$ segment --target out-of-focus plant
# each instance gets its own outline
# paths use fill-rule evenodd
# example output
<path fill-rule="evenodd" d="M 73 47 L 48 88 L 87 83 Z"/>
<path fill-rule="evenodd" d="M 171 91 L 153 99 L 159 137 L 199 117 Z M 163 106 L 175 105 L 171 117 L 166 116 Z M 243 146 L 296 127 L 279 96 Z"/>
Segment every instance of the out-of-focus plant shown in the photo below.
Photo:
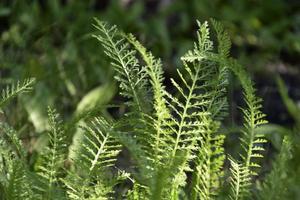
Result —
<path fill-rule="evenodd" d="M 276 80 L 279 92 L 283 102 L 289 114 L 294 121 L 294 124 L 291 126 L 286 126 L 275 124 L 269 124 L 265 126 L 260 130 L 262 134 L 264 134 L 271 140 L 274 147 L 277 151 L 281 151 L 281 154 L 286 154 L 286 156 L 280 155 L 273 167 L 275 168 L 273 179 L 269 177 L 269 183 L 262 186 L 262 190 L 263 190 L 270 194 L 265 196 L 259 196 L 263 199 L 268 199 L 268 196 L 274 197 L 271 199 L 280 199 L 284 198 L 293 199 L 297 199 L 300 194 L 298 189 L 300 185 L 300 178 L 298 174 L 300 173 L 300 162 L 299 158 L 300 154 L 300 147 L 299 143 L 300 139 L 300 108 L 295 101 L 290 98 L 288 89 L 285 85 L 283 80 L 278 76 Z M 289 138 L 289 142 L 284 142 L 281 146 L 280 142 L 283 137 Z M 280 186 L 273 183 L 276 182 L 276 178 L 281 178 L 282 178 Z M 268 189 L 266 190 L 266 185 Z M 284 159 L 286 159 L 284 163 Z M 263 194 L 264 192 L 260 193 Z"/>

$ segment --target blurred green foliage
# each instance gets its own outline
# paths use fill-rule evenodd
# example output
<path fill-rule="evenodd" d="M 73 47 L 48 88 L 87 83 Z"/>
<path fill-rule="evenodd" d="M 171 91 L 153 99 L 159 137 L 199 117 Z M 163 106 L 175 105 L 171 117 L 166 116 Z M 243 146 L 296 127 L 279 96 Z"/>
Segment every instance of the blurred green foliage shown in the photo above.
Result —
<path fill-rule="evenodd" d="M 274 151 L 279 151 L 281 143 L 282 138 L 286 136 L 291 138 L 291 143 L 289 146 L 292 148 L 290 153 L 291 159 L 287 161 L 285 168 L 287 173 L 282 181 L 284 185 L 289 185 L 290 190 L 289 199 L 298 199 L 300 196 L 299 186 L 300 182 L 300 176 L 299 178 L 300 170 L 300 158 L 299 160 L 300 152 L 300 108 L 297 104 L 290 96 L 288 88 L 280 77 L 277 77 L 276 80 L 279 92 L 283 103 L 288 113 L 294 122 L 286 126 L 282 125 L 271 123 L 261 128 L 261 133 L 265 134 L 270 140 L 275 149 Z"/>
<path fill-rule="evenodd" d="M 166 76 L 173 75 L 176 68 L 181 67 L 178 58 L 192 46 L 191 39 L 196 30 L 195 19 L 202 21 L 212 18 L 222 21 L 229 32 L 233 42 L 232 53 L 254 72 L 265 73 L 267 63 L 280 61 L 287 63 L 296 64 L 300 50 L 300 4 L 298 0 L 191 0 L 187 1 L 177 0 L 88 0 L 84 1 L 66 0 L 1 0 L 0 5 L 0 61 L 1 86 L 29 77 L 34 77 L 38 80 L 32 95 L 23 96 L 7 108 L 10 113 L 7 117 L 11 124 L 20 129 L 21 134 L 29 133 L 34 136 L 45 131 L 47 120 L 46 107 L 53 104 L 65 118 L 70 118 L 74 121 L 79 120 L 82 112 L 92 110 L 97 107 L 96 112 L 102 112 L 108 117 L 124 112 L 123 108 L 113 105 L 106 105 L 113 99 L 113 104 L 119 104 L 122 100 L 120 96 L 116 96 L 117 92 L 113 78 L 113 72 L 100 47 L 91 36 L 94 30 L 91 25 L 93 17 L 115 24 L 123 30 L 136 33 L 140 41 L 152 51 L 154 55 L 159 55 L 162 59 L 166 68 Z"/>
<path fill-rule="evenodd" d="M 116 96 L 117 92 L 113 78 L 114 74 L 99 45 L 91 36 L 94 30 L 91 24 L 94 16 L 117 26 L 127 32 L 138 33 L 137 38 L 155 54 L 162 58 L 166 71 L 166 76 L 173 75 L 176 68 L 181 67 L 178 59 L 185 52 L 192 47 L 191 39 L 197 28 L 194 23 L 196 19 L 202 21 L 212 18 L 222 21 L 229 33 L 233 43 L 232 54 L 253 71 L 259 74 L 268 73 L 267 68 L 270 63 L 282 62 L 293 66 L 296 77 L 300 71 L 294 66 L 299 65 L 300 45 L 300 0 L 294 0 L 145 0 L 87 0 L 83 1 L 69 0 L 0 0 L 0 84 L 1 88 L 17 80 L 21 80 L 28 77 L 35 77 L 37 81 L 32 94 L 22 96 L 15 102 L 7 107 L 9 115 L 5 116 L 10 123 L 19 130 L 19 134 L 26 138 L 33 138 L 28 143 L 33 145 L 33 150 L 38 150 L 45 142 L 45 138 L 37 137 L 47 129 L 47 105 L 55 106 L 65 118 L 71 118 L 71 122 L 76 122 L 84 118 L 86 112 L 101 112 L 109 118 L 113 115 L 117 116 L 125 110 L 117 105 L 106 105 L 113 99 L 113 104 L 119 104 L 122 100 L 120 96 Z M 291 127 L 272 124 L 263 130 L 267 134 L 275 132 L 279 132 L 283 134 L 293 135 L 294 141 L 299 141 L 299 106 L 290 99 L 283 84 L 279 81 L 280 94 L 291 117 L 296 123 Z M 280 149 L 280 139 L 270 135 L 275 151 Z M 300 173 L 298 157 L 294 157 L 292 161 L 295 173 Z M 300 154 L 300 147 L 296 145 L 294 150 Z M 295 197 L 298 191 L 295 187 Z M 272 80 L 273 76 L 266 75 Z"/>

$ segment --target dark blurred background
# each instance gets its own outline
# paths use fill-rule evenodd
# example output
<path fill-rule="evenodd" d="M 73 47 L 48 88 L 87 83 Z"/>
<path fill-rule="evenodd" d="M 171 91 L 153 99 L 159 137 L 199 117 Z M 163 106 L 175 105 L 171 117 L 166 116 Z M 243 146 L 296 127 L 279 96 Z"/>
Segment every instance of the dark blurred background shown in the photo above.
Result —
<path fill-rule="evenodd" d="M 21 97 L 15 103 L 6 108 L 9 112 L 8 119 L 12 125 L 19 128 L 21 134 L 34 136 L 43 133 L 47 127 L 46 105 L 55 106 L 64 118 L 73 118 L 85 109 L 100 106 L 100 112 L 108 117 L 122 115 L 122 107 L 112 108 L 106 108 L 105 105 L 112 104 L 116 105 L 121 104 L 122 100 L 118 93 L 116 85 L 113 79 L 113 71 L 100 46 L 96 40 L 91 37 L 95 30 L 92 25 L 94 16 L 115 25 L 126 32 L 132 32 L 156 57 L 160 57 L 164 63 L 165 73 L 167 78 L 176 76 L 176 69 L 181 67 L 180 58 L 187 50 L 192 48 L 197 28 L 196 20 L 202 22 L 211 18 L 221 21 L 229 32 L 233 45 L 231 52 L 232 56 L 238 59 L 248 70 L 255 82 L 259 94 L 264 100 L 264 110 L 270 123 L 265 133 L 289 130 L 299 133 L 296 127 L 300 127 L 298 108 L 300 104 L 300 0 L 143 0 L 86 0 L 82 1 L 70 0 L 0 0 L 0 86 L 8 85 L 16 80 L 31 77 L 37 78 L 37 83 L 32 94 Z M 235 127 L 240 125 L 237 106 L 242 104 L 241 95 L 237 81 L 231 81 L 229 98 L 232 105 L 231 113 L 233 117 L 226 122 L 233 132 Z M 276 136 L 271 135 L 272 147 L 276 150 Z M 284 80 L 280 91 L 278 87 L 278 77 Z M 39 143 L 35 141 L 34 146 L 38 149 Z M 290 95 L 283 98 L 285 92 Z"/>

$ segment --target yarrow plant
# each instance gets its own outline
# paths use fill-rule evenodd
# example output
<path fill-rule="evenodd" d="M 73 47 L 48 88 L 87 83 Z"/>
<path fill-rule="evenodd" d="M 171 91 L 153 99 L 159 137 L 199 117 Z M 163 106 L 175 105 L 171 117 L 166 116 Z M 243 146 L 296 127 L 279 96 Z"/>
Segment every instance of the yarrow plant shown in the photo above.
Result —
<path fill-rule="evenodd" d="M 170 92 L 164 84 L 164 74 L 161 60 L 152 55 L 132 34 L 126 34 L 118 30 L 116 26 L 110 26 L 106 23 L 95 19 L 94 27 L 98 30 L 94 36 L 102 46 L 115 71 L 115 79 L 119 83 L 120 93 L 126 100 L 127 112 L 118 119 L 111 120 L 99 116 L 79 128 L 84 133 L 78 142 L 80 148 L 72 149 L 66 131 L 67 127 L 54 109 L 48 108 L 49 123 L 48 144 L 39 155 L 33 169 L 28 162 L 28 154 L 15 130 L 2 120 L 1 125 L 0 154 L 0 197 L 5 200 L 34 199 L 65 199 L 88 200 L 99 199 L 164 200 L 190 199 L 194 200 L 227 199 L 238 200 L 258 198 L 263 199 L 276 199 L 281 195 L 271 196 L 272 190 L 280 180 L 279 174 L 284 173 L 284 164 L 289 158 L 289 138 L 284 140 L 281 152 L 275 164 L 276 168 L 268 175 L 259 190 L 261 195 L 254 195 L 253 191 L 258 190 L 255 183 L 259 173 L 260 163 L 266 140 L 257 128 L 267 123 L 261 109 L 261 99 L 256 96 L 254 85 L 243 67 L 229 55 L 231 44 L 227 33 L 219 22 L 211 21 L 213 32 L 209 28 L 208 22 L 198 23 L 197 39 L 192 50 L 188 51 L 182 58 L 182 68 L 177 70 L 179 80 L 171 79 L 175 92 Z M 241 150 L 236 157 L 226 154 L 224 148 L 225 135 L 223 131 L 223 121 L 228 115 L 229 104 L 227 98 L 230 73 L 234 74 L 240 82 L 243 90 L 245 106 L 241 110 L 244 120 L 240 138 Z M 2 107 L 13 97 L 32 88 L 33 78 L 4 89 L 0 106 Z M 116 164 L 120 152 L 126 149 L 132 161 L 130 169 L 120 169 Z M 216 35 L 216 43 L 211 38 L 212 34 Z M 68 156 L 71 151 L 77 156 Z"/>

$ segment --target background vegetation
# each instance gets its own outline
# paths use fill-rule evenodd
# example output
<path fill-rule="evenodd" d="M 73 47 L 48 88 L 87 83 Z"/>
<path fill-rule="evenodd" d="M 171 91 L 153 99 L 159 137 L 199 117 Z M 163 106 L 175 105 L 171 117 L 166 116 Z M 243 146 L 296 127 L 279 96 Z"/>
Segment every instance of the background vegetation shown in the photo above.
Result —
<path fill-rule="evenodd" d="M 176 77 L 176 69 L 181 67 L 179 59 L 187 50 L 192 48 L 196 30 L 195 19 L 202 21 L 214 18 L 222 22 L 229 33 L 233 43 L 231 54 L 247 67 L 251 73 L 258 90 L 258 95 L 263 98 L 263 110 L 270 124 L 261 130 L 271 141 L 266 152 L 268 164 L 280 148 L 280 142 L 283 135 L 289 135 L 293 138 L 295 145 L 291 166 L 294 174 L 300 174 L 300 149 L 299 145 L 300 119 L 299 103 L 300 99 L 300 63 L 299 59 L 300 51 L 300 3 L 296 0 L 266 0 L 262 1 L 254 0 L 192 0 L 188 1 L 174 0 L 148 0 L 144 1 L 124 0 L 92 0 L 88 1 L 56 0 L 43 1 L 35 0 L 1 0 L 0 5 L 0 70 L 1 76 L 0 83 L 2 88 L 16 80 L 22 80 L 28 77 L 35 77 L 37 80 L 32 93 L 20 97 L 5 108 L 5 120 L 18 130 L 18 134 L 24 141 L 31 153 L 29 157 L 31 163 L 35 163 L 36 155 L 47 141 L 44 133 L 49 129 L 47 113 L 47 106 L 54 106 L 66 121 L 74 122 L 91 108 L 96 113 L 89 113 L 89 117 L 94 114 L 101 113 L 108 118 L 117 118 L 125 112 L 125 108 L 121 105 L 124 100 L 118 93 L 116 85 L 113 78 L 114 74 L 100 46 L 91 36 L 95 30 L 92 26 L 94 16 L 115 25 L 124 31 L 135 33 L 136 37 L 151 50 L 156 57 L 161 57 L 166 71 L 166 76 Z M 241 125 L 232 121 L 242 119 L 235 105 L 240 105 L 242 95 L 237 84 L 230 84 L 231 118 L 226 119 L 228 133 L 234 132 Z M 299 184 L 300 180 L 300 175 L 293 191 L 295 199 L 300 198 Z M 234 149 L 235 145 L 229 139 L 226 144 Z M 166 77 L 166 86 L 170 84 Z M 270 169 L 262 169 L 266 172 Z"/>

